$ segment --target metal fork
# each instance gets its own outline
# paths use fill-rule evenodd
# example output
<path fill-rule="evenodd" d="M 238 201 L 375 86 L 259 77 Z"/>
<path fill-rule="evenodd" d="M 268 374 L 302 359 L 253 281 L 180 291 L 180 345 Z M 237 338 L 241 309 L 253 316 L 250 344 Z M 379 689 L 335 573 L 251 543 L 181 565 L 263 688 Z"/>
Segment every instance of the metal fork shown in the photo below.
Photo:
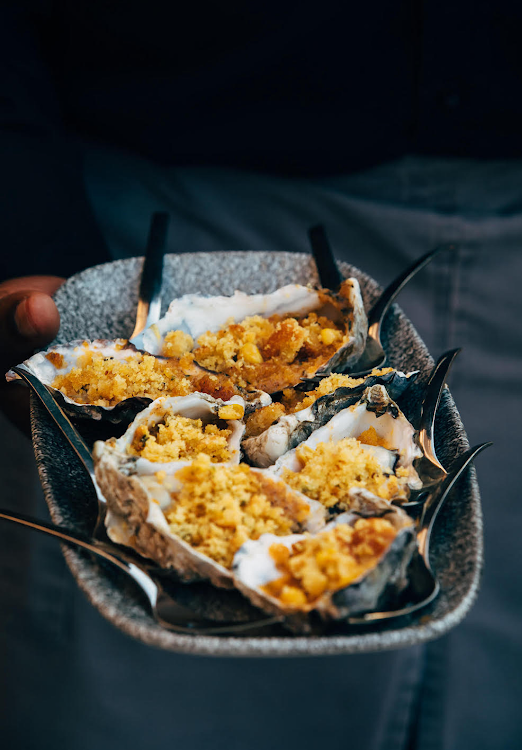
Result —
<path fill-rule="evenodd" d="M 363 377 L 374 369 L 384 366 L 386 357 L 381 341 L 381 330 L 383 321 L 392 303 L 407 283 L 438 254 L 444 250 L 453 250 L 457 247 L 452 244 L 443 244 L 430 251 L 418 259 L 387 286 L 371 309 L 368 315 L 368 334 L 365 350 L 353 367 L 349 372 L 352 377 Z M 321 224 L 311 228 L 308 232 L 313 256 L 316 263 L 321 284 L 326 288 L 337 290 L 344 279 L 338 267 L 324 228 Z"/>
<path fill-rule="evenodd" d="M 490 441 L 471 448 L 456 459 L 444 478 L 440 479 L 432 488 L 423 506 L 421 515 L 417 523 L 417 538 L 418 550 L 414 555 L 408 571 L 409 582 L 408 591 L 412 601 L 407 605 L 394 610 L 373 612 L 358 616 L 346 617 L 345 622 L 351 625 L 362 625 L 388 622 L 415 613 L 431 604 L 440 591 L 440 584 L 432 570 L 430 562 L 430 540 L 436 518 L 454 485 L 474 458 L 483 450 L 492 445 Z"/>
<path fill-rule="evenodd" d="M 181 634 L 192 635 L 213 635 L 240 634 L 267 628 L 282 622 L 284 617 L 265 617 L 258 620 L 243 622 L 227 622 L 219 624 L 198 617 L 192 610 L 180 604 L 166 589 L 176 587 L 177 583 L 173 576 L 163 573 L 136 560 L 133 555 L 102 541 L 90 539 L 75 531 L 63 529 L 56 525 L 35 519 L 25 514 L 0 509 L 0 518 L 30 528 L 59 539 L 69 544 L 86 550 L 116 566 L 137 584 L 145 596 L 152 615 L 158 624 L 167 629 Z"/>

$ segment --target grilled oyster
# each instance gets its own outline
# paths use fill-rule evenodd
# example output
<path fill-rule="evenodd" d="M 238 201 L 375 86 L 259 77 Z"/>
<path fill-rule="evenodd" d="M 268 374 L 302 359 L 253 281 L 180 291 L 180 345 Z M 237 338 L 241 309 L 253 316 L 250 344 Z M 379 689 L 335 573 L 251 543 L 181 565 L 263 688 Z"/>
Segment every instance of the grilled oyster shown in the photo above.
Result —
<path fill-rule="evenodd" d="M 183 581 L 208 579 L 218 587 L 233 587 L 233 581 L 230 569 L 234 554 L 244 541 L 269 531 L 278 536 L 306 529 L 315 531 L 325 525 L 325 511 L 321 505 L 290 489 L 278 478 L 242 464 L 237 465 L 213 463 L 209 455 L 200 454 L 193 461 L 151 474 L 148 466 L 144 466 L 98 441 L 94 450 L 96 479 L 108 503 L 107 530 L 112 541 L 130 546 L 139 553 L 154 560 L 162 567 L 175 569 Z"/>
<path fill-rule="evenodd" d="M 358 402 L 366 389 L 377 384 L 384 385 L 390 397 L 395 400 L 400 396 L 417 377 L 418 372 L 413 372 L 406 375 L 391 368 L 376 370 L 364 378 L 354 379 L 347 375 L 334 374 L 321 380 L 315 389 L 307 392 L 295 392 L 290 394 L 290 402 L 283 397 L 283 401 L 273 403 L 251 414 L 247 421 L 246 437 L 241 446 L 254 466 L 268 467 L 288 451 L 296 447 L 310 436 L 313 431 L 324 425 L 338 412 Z M 254 434 L 258 425 L 262 426 L 272 420 L 272 424 L 258 434 Z"/>
<path fill-rule="evenodd" d="M 143 333 L 144 349 L 154 354 L 179 357 L 191 353 L 197 363 L 209 370 L 227 374 L 240 387 L 250 387 L 272 393 L 296 384 L 302 379 L 343 369 L 356 362 L 364 349 L 367 331 L 367 322 L 357 279 L 346 279 L 337 293 L 296 285 L 285 286 L 270 294 L 247 295 L 237 290 L 232 297 L 202 297 L 198 295 L 186 295 L 172 302 L 166 315 Z"/>
<path fill-rule="evenodd" d="M 341 514 L 315 536 L 301 534 L 278 538 L 271 534 L 264 534 L 259 539 L 246 542 L 234 556 L 233 570 L 236 587 L 255 605 L 270 613 L 284 615 L 288 626 L 296 632 L 310 632 L 313 613 L 317 613 L 323 620 L 336 620 L 388 606 L 387 602 L 407 586 L 407 569 L 416 545 L 413 523 L 404 511 L 389 506 L 382 500 L 362 491 L 364 497 L 360 511 Z"/>
<path fill-rule="evenodd" d="M 102 453 L 113 454 L 123 473 L 130 474 L 136 472 L 142 476 L 154 474 L 159 471 L 173 473 L 201 453 L 206 453 L 214 463 L 229 463 L 238 464 L 240 460 L 240 442 L 245 428 L 242 420 L 245 410 L 245 401 L 237 395 L 227 401 L 214 398 L 206 394 L 195 393 L 184 397 L 161 397 L 153 401 L 145 410 L 141 411 L 120 438 L 112 438 L 97 445 L 96 451 L 99 457 Z"/>
<path fill-rule="evenodd" d="M 205 371 L 197 366 L 191 359 L 157 357 L 137 349 L 125 339 L 116 340 L 74 341 L 67 345 L 58 345 L 36 354 L 21 365 L 34 374 L 46 385 L 53 390 L 65 411 L 71 416 L 105 420 L 115 423 L 129 421 L 152 400 L 161 396 L 184 396 L 194 392 L 204 392 L 214 397 L 227 400 L 236 395 L 244 396 L 247 403 L 247 409 L 269 404 L 271 399 L 267 394 L 239 389 L 230 382 L 226 376 Z M 6 374 L 7 381 L 18 379 L 18 375 L 11 371 Z"/>
<path fill-rule="evenodd" d="M 281 456 L 270 470 L 281 476 L 293 487 L 324 503 L 327 507 L 337 510 L 350 510 L 354 488 L 362 487 L 387 500 L 403 501 L 407 499 L 410 488 L 421 488 L 421 483 L 413 464 L 423 454 L 415 441 L 415 430 L 388 394 L 384 386 L 378 384 L 367 388 L 362 398 L 355 404 L 339 412 L 323 426 L 316 430 L 296 448 Z"/>

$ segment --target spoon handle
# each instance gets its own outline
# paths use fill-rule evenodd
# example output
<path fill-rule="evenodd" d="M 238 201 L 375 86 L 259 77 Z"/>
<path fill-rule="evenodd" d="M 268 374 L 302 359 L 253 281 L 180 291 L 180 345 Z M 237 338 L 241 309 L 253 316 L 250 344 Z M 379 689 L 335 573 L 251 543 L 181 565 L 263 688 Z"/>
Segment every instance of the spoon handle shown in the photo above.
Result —
<path fill-rule="evenodd" d="M 161 308 L 161 288 L 164 256 L 170 219 L 170 215 L 166 212 L 156 212 L 152 214 L 139 291 L 139 297 L 135 327 L 131 337 L 131 341 L 146 328 L 159 320 Z"/>
<path fill-rule="evenodd" d="M 94 475 L 94 467 L 91 453 L 87 445 L 53 397 L 47 387 L 23 364 L 12 368 L 28 385 L 43 405 L 71 446 L 89 474 L 93 479 Z"/>
<path fill-rule="evenodd" d="M 0 518 L 35 530 L 41 533 L 52 536 L 70 544 L 84 549 L 113 564 L 129 575 L 136 581 L 146 594 L 151 604 L 155 604 L 157 592 L 157 586 L 143 569 L 138 567 L 134 561 L 121 550 L 116 551 L 112 546 L 96 540 L 90 539 L 82 534 L 72 530 L 63 529 L 54 524 L 39 520 L 22 513 L 0 509 Z"/>
<path fill-rule="evenodd" d="M 330 289 L 334 291 L 338 290 L 344 278 L 338 267 L 323 225 L 318 225 L 308 229 L 308 234 L 314 259 L 316 264 L 321 286 L 326 289 Z"/>
<path fill-rule="evenodd" d="M 244 622 L 228 622 L 217 624 L 199 618 L 187 607 L 178 603 L 164 591 L 161 583 L 155 581 L 147 571 L 133 560 L 126 552 L 99 541 L 90 539 L 75 531 L 63 529 L 55 525 L 18 512 L 0 509 L 0 519 L 23 526 L 54 537 L 73 546 L 79 547 L 95 555 L 116 566 L 135 581 L 147 598 L 152 613 L 159 625 L 180 634 L 197 635 L 238 634 L 260 630 L 281 622 L 283 617 L 266 617 L 256 621 Z"/>
<path fill-rule="evenodd" d="M 72 424 L 50 392 L 35 375 L 23 365 L 12 368 L 28 385 L 47 411 L 80 460 L 89 476 L 98 501 L 98 511 L 93 533 L 96 538 L 105 538 L 104 522 L 106 507 L 106 500 L 97 483 L 94 471 L 94 464 L 91 452 L 81 436 Z"/>
<path fill-rule="evenodd" d="M 475 446 L 466 451 L 454 461 L 445 479 L 441 482 L 436 491 L 431 494 L 425 502 L 419 522 L 417 537 L 419 550 L 429 569 L 429 542 L 434 523 L 438 513 L 446 500 L 449 493 L 464 471 L 480 452 L 492 445 L 492 442 L 486 442 Z"/>

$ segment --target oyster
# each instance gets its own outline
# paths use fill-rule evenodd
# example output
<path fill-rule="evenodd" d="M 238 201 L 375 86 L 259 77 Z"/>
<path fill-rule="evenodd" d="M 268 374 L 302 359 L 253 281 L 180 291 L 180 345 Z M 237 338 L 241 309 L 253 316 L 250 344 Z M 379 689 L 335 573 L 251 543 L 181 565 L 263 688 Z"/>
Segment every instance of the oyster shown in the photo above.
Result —
<path fill-rule="evenodd" d="M 99 457 L 104 453 L 113 454 L 119 465 L 119 470 L 127 475 L 136 473 L 142 476 L 154 474 L 159 471 L 173 473 L 202 452 L 208 454 L 214 463 L 220 462 L 238 464 L 240 460 L 240 443 L 245 428 L 242 420 L 245 410 L 245 401 L 237 395 L 227 401 L 214 398 L 206 394 L 195 393 L 184 397 L 160 397 L 139 413 L 121 437 L 97 442 L 96 452 Z"/>
<path fill-rule="evenodd" d="M 229 399 L 234 395 L 244 395 L 250 409 L 271 403 L 271 397 L 258 391 L 247 392 L 234 386 L 225 376 L 204 371 L 191 360 L 157 357 L 137 349 L 125 339 L 88 341 L 78 340 L 66 345 L 57 345 L 36 354 L 20 365 L 34 374 L 55 393 L 62 407 L 70 416 L 102 419 L 115 423 L 129 421 L 152 400 L 161 396 L 184 396 L 196 391 L 207 393 L 215 398 Z M 18 379 L 17 373 L 9 371 L 6 376 L 7 381 Z"/>
<path fill-rule="evenodd" d="M 391 368 L 387 369 L 373 372 L 365 378 L 353 379 L 346 375 L 332 375 L 323 379 L 314 390 L 304 393 L 294 393 L 301 398 L 295 403 L 273 403 L 251 414 L 247 422 L 247 438 L 243 440 L 242 447 L 249 459 L 255 466 L 268 467 L 288 451 L 294 448 L 308 438 L 313 431 L 324 425 L 338 412 L 358 402 L 366 389 L 377 384 L 384 385 L 391 399 L 397 399 L 417 377 L 418 372 L 413 372 L 406 375 Z M 266 414 L 266 420 L 276 419 L 271 425 L 258 434 L 248 436 L 249 432 L 255 431 L 257 425 L 262 425 Z M 305 406 L 299 409 L 300 404 Z"/>
<path fill-rule="evenodd" d="M 357 512 L 343 513 L 316 535 L 295 534 L 279 538 L 271 534 L 262 535 L 259 539 L 246 542 L 234 556 L 233 570 L 236 587 L 255 605 L 269 613 L 285 615 L 287 626 L 298 632 L 310 632 L 313 613 L 317 613 L 323 620 L 335 620 L 391 606 L 387 603 L 407 587 L 407 569 L 416 545 L 413 522 L 403 510 L 389 506 L 381 500 L 363 491 L 363 507 Z"/>
<path fill-rule="evenodd" d="M 244 541 L 270 531 L 279 536 L 306 529 L 316 531 L 325 525 L 325 511 L 321 505 L 292 490 L 280 479 L 242 464 L 237 465 L 213 463 L 208 455 L 201 454 L 190 463 L 150 474 L 148 467 L 143 467 L 99 441 L 94 450 L 96 479 L 107 500 L 108 510 L 106 522 L 108 534 L 113 541 L 130 546 L 140 554 L 150 558 L 162 567 L 175 569 L 183 581 L 208 579 L 216 586 L 233 587 L 233 578 L 230 570 L 234 554 Z"/>
<path fill-rule="evenodd" d="M 197 295 L 186 295 L 172 302 L 166 315 L 143 333 L 143 348 L 154 354 L 181 356 L 191 353 L 197 363 L 209 370 L 228 374 L 240 387 L 251 387 L 271 393 L 296 384 L 303 378 L 328 374 L 337 369 L 341 370 L 355 363 L 364 349 L 367 332 L 367 321 L 357 280 L 351 278 L 344 281 L 338 293 L 296 285 L 285 286 L 270 294 L 247 295 L 238 291 L 230 297 L 204 297 Z"/>
<path fill-rule="evenodd" d="M 414 460 L 423 454 L 415 441 L 415 430 L 388 394 L 384 386 L 376 384 L 366 389 L 360 401 L 338 412 L 323 426 L 316 430 L 298 447 L 281 456 L 270 470 L 281 476 L 293 487 L 324 503 L 328 508 L 346 510 L 351 509 L 351 499 L 356 488 L 365 487 L 375 494 L 388 500 L 405 501 L 411 489 L 421 488 L 421 482 L 414 467 Z"/>

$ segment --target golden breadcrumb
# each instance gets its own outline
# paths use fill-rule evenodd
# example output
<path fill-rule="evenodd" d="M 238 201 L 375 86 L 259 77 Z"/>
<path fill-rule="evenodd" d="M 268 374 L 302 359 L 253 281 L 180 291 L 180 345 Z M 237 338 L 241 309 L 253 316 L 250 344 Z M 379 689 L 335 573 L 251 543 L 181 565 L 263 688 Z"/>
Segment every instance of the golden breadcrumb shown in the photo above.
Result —
<path fill-rule="evenodd" d="M 242 544 L 249 539 L 256 539 L 264 533 L 272 533 L 282 537 L 298 530 L 309 513 L 309 506 L 280 482 L 253 471 L 244 464 L 235 466 L 212 463 L 208 456 L 201 454 L 191 464 L 177 472 L 175 476 L 182 484 L 182 489 L 172 494 L 173 502 L 166 515 L 171 531 L 201 553 L 205 554 L 226 567 L 231 567 L 234 555 Z"/>
<path fill-rule="evenodd" d="M 337 442 L 320 443 L 315 449 L 302 445 L 295 450 L 302 467 L 300 471 L 294 472 L 286 468 L 283 472 L 282 477 L 291 487 L 320 502 L 328 508 L 338 505 L 344 510 L 350 508 L 349 492 L 351 488 L 363 488 L 376 495 L 387 500 L 391 500 L 397 497 L 404 497 L 406 490 L 405 476 L 399 477 L 387 474 L 379 464 L 377 458 L 364 448 L 356 438 L 345 438 Z"/>
<path fill-rule="evenodd" d="M 192 337 L 188 334 L 180 330 L 176 330 L 168 333 L 165 337 L 163 347 L 163 355 L 169 357 L 174 357 L 178 358 L 187 353 L 192 351 L 194 344 Z"/>
<path fill-rule="evenodd" d="M 185 376 L 177 360 L 159 359 L 151 355 L 132 352 L 124 359 L 106 356 L 99 352 L 88 349 L 87 342 L 84 346 L 85 351 L 78 357 L 77 364 L 68 374 L 58 375 L 51 385 L 76 402 L 101 406 L 113 406 L 123 400 L 132 397 L 146 397 L 154 399 L 160 396 L 183 396 L 195 391 L 189 378 Z"/>
<path fill-rule="evenodd" d="M 107 356 L 98 351 L 90 349 L 88 342 L 84 342 L 75 367 L 67 374 L 57 374 L 51 386 L 78 403 L 109 407 L 114 406 L 124 399 L 135 397 L 155 399 L 161 396 L 183 396 L 197 391 L 209 394 L 216 398 L 228 400 L 239 391 L 224 375 L 205 372 L 195 366 L 191 355 L 187 354 L 179 358 L 166 359 L 131 350 L 125 358 Z M 63 355 L 51 352 L 45 356 L 59 370 L 67 364 Z M 121 339 L 121 343 L 115 347 L 116 351 L 124 349 L 128 342 Z"/>
<path fill-rule="evenodd" d="M 374 567 L 396 536 L 397 531 L 389 521 L 381 518 L 370 518 L 357 520 L 353 527 L 345 524 L 340 524 L 334 528 L 297 542 L 289 548 L 281 544 L 272 544 L 269 551 L 282 576 L 262 587 L 265 592 L 290 607 L 309 609 L 318 598 L 325 593 L 337 591 L 351 584 L 368 570 Z"/>
<path fill-rule="evenodd" d="M 364 382 L 368 376 L 361 378 L 353 378 L 348 375 L 333 374 L 320 381 L 318 387 L 312 391 L 304 392 L 291 388 L 283 389 L 282 400 L 257 410 L 247 417 L 246 424 L 246 437 L 258 436 L 267 429 L 282 416 L 286 414 L 291 414 L 311 406 L 317 400 L 323 396 L 332 393 L 339 388 L 344 387 L 354 388 Z M 392 367 L 372 371 L 370 375 L 375 376 L 380 376 L 393 371 Z"/>
<path fill-rule="evenodd" d="M 167 414 L 164 420 L 150 427 L 146 425 L 138 425 L 132 442 L 127 451 L 132 455 L 136 455 L 154 462 L 163 462 L 183 460 L 191 460 L 200 453 L 206 453 L 213 462 L 227 462 L 230 458 L 230 452 L 228 448 L 228 440 L 232 431 L 228 429 L 220 429 L 216 424 L 207 424 L 205 427 L 200 419 L 193 419 L 177 415 Z"/>
<path fill-rule="evenodd" d="M 248 317 L 239 323 L 229 320 L 224 328 L 216 332 L 207 332 L 199 337 L 192 351 L 197 362 L 208 370 L 226 373 L 241 387 L 252 386 L 269 392 L 273 392 L 297 381 L 308 373 L 314 372 L 333 355 L 346 339 L 342 324 L 338 325 L 329 319 L 313 312 L 303 318 L 275 315 L 265 318 L 258 315 Z M 181 331 L 173 331 L 166 335 L 163 353 L 169 355 L 173 341 L 179 345 Z"/>
<path fill-rule="evenodd" d="M 251 413 L 246 420 L 246 437 L 254 437 L 260 435 L 272 425 L 276 421 L 285 414 L 285 407 L 280 403 L 274 402 Z"/>

